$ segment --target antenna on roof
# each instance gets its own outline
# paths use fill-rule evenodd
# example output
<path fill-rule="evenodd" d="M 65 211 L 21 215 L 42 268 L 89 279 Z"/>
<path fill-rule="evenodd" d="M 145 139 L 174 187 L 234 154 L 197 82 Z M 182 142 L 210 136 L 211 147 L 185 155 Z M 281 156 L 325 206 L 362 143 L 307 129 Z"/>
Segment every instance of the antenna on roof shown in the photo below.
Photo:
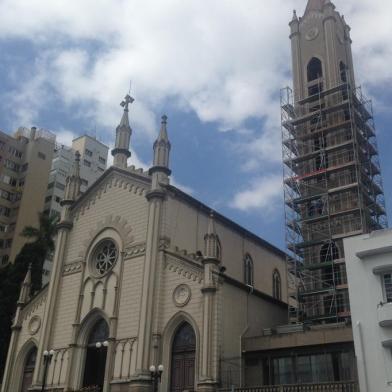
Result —
<path fill-rule="evenodd" d="M 129 89 L 128 95 L 129 93 L 129 96 L 131 92 L 132 80 L 130 80 Z"/>

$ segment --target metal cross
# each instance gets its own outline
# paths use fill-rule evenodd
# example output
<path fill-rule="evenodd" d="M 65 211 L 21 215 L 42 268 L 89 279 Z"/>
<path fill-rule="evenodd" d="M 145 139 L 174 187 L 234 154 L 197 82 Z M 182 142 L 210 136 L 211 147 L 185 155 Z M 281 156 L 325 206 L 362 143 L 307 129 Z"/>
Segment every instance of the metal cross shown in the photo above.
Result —
<path fill-rule="evenodd" d="M 134 98 L 133 98 L 128 94 L 127 94 L 123 101 L 122 101 L 120 105 L 125 108 L 123 109 L 126 111 L 128 111 L 128 106 L 134 102 Z"/>

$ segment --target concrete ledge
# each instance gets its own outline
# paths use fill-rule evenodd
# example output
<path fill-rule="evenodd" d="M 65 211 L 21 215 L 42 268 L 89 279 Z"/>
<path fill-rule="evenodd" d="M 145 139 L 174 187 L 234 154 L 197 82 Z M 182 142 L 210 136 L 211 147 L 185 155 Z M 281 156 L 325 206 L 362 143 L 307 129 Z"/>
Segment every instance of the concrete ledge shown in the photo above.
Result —
<path fill-rule="evenodd" d="M 297 347 L 314 346 L 321 345 L 353 342 L 353 335 L 351 326 L 348 326 L 339 324 L 334 326 L 323 326 L 323 328 L 317 329 L 312 329 L 304 331 L 299 331 L 291 333 L 280 334 L 247 338 L 243 339 L 243 350 L 246 352 L 250 352 L 292 348 Z"/>

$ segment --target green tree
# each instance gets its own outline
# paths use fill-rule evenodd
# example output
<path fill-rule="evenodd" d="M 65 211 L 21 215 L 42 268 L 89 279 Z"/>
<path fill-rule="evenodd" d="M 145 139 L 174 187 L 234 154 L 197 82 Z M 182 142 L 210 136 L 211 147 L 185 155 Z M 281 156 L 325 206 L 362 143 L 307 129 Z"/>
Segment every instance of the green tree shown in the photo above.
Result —
<path fill-rule="evenodd" d="M 53 252 L 55 245 L 54 238 L 57 232 L 58 217 L 56 215 L 48 216 L 47 214 L 41 213 L 39 215 L 39 224 L 38 228 L 30 226 L 25 227 L 21 235 L 34 241 L 25 245 L 26 249 L 24 253 L 23 248 L 16 258 L 15 265 L 18 260 L 24 267 L 24 270 L 31 262 L 32 266 L 32 294 L 41 289 L 42 285 L 43 264 L 48 255 Z"/>
<path fill-rule="evenodd" d="M 15 259 L 14 263 L 8 265 L 4 268 L 0 270 L 0 366 L 0 379 L 2 378 L 11 334 L 11 327 L 16 308 L 21 286 L 30 264 L 32 268 L 32 279 L 31 294 L 33 295 L 42 288 L 42 281 L 43 265 L 46 258 L 55 248 L 54 237 L 56 233 L 57 221 L 57 217 L 50 217 L 41 213 L 39 216 L 39 228 L 27 227 L 23 230 L 22 235 L 34 241 L 25 244 Z"/>

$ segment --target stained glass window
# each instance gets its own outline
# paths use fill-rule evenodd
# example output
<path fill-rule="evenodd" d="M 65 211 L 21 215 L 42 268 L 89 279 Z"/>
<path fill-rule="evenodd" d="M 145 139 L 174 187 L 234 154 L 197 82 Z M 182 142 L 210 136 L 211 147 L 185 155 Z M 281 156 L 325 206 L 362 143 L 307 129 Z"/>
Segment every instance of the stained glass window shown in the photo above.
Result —
<path fill-rule="evenodd" d="M 93 255 L 93 264 L 97 272 L 101 275 L 103 275 L 114 267 L 118 257 L 118 252 L 116 244 L 110 240 L 105 240 L 99 244 Z"/>

